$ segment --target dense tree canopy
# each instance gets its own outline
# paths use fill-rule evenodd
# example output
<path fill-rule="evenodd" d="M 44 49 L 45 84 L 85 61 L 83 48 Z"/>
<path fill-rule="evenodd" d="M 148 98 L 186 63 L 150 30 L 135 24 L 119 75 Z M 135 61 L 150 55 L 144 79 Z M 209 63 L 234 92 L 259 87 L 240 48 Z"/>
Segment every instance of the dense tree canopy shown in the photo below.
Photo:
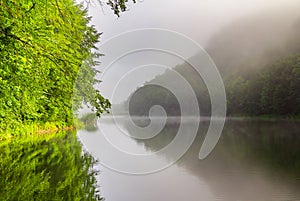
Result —
<path fill-rule="evenodd" d="M 30 0 L 23 0 L 17 1 L 9 0 L 0 2 L 0 117 L 0 131 L 13 127 L 20 123 L 45 122 L 63 122 L 67 124 L 72 124 L 72 98 L 73 96 L 75 110 L 79 108 L 81 103 L 85 102 L 95 108 L 98 115 L 107 110 L 110 105 L 109 101 L 102 97 L 98 91 L 94 90 L 93 85 L 100 81 L 94 79 L 97 71 L 92 67 L 97 64 L 96 58 L 100 56 L 96 51 L 96 43 L 98 42 L 100 35 L 93 26 L 89 24 L 90 19 L 87 15 L 87 11 L 82 5 L 78 4 L 71 0 L 42 0 L 38 1 Z M 73 86 L 77 77 L 78 81 L 76 87 Z"/>
<path fill-rule="evenodd" d="M 294 55 L 281 59 L 266 66 L 265 68 L 258 72 L 234 74 L 226 80 L 227 85 L 228 107 L 230 115 L 256 115 L 279 116 L 296 116 L 300 115 L 300 95 L 299 91 L 300 85 L 300 55 Z"/>

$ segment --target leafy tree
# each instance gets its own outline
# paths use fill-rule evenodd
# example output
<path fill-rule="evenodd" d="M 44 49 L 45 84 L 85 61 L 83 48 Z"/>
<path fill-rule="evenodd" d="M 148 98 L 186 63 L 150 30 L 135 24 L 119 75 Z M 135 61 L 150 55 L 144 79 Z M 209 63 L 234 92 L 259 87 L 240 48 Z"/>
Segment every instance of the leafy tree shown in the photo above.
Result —
<path fill-rule="evenodd" d="M 29 0 L 23 0 L 17 1 L 9 0 L 0 2 L 0 111 L 0 131 L 11 128 L 15 125 L 34 122 L 63 122 L 68 125 L 72 124 L 73 119 L 72 108 L 73 103 L 74 109 L 78 109 L 82 102 L 88 103 L 92 108 L 95 108 L 98 116 L 109 108 L 110 104 L 108 100 L 101 96 L 99 91 L 94 90 L 93 85 L 100 81 L 95 79 L 97 71 L 92 67 L 97 64 L 96 59 L 101 55 L 96 52 L 96 43 L 98 42 L 100 35 L 93 26 L 89 24 L 91 18 L 87 16 L 87 10 L 80 4 L 76 4 L 71 0 L 43 0 L 39 1 Z M 74 84 L 76 79 L 80 80 L 74 90 Z"/>
<path fill-rule="evenodd" d="M 120 17 L 120 12 L 122 12 L 126 11 L 127 8 L 126 3 L 128 3 L 128 0 L 109 0 L 107 3 L 118 17 Z M 136 0 L 132 0 L 133 3 L 136 3 Z"/>

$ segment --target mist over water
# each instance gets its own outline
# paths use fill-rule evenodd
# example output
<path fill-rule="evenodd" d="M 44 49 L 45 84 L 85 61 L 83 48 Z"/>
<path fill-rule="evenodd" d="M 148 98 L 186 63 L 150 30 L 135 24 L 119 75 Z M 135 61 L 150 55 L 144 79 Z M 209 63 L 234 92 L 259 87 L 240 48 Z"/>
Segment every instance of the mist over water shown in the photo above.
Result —
<path fill-rule="evenodd" d="M 300 117 L 300 1 L 271 0 L 267 1 L 254 0 L 202 1 L 197 0 L 181 1 L 167 0 L 163 1 L 151 0 L 129 5 L 129 11 L 122 13 L 120 18 L 116 18 L 103 7 L 103 12 L 99 12 L 99 7 L 95 7 L 90 10 L 97 28 L 104 32 L 99 48 L 100 52 L 105 54 L 98 69 L 102 71 L 100 78 L 102 82 L 98 89 L 113 102 L 112 115 L 108 115 L 99 120 L 92 120 L 90 131 L 82 130 L 78 132 L 79 137 L 93 155 L 99 159 L 101 172 L 98 179 L 102 186 L 101 191 L 108 200 L 202 200 L 208 201 L 218 200 L 225 201 L 242 200 L 246 201 L 285 200 L 299 200 L 299 121 L 293 120 Z M 204 146 L 208 154 L 200 154 Z M 165 151 L 175 144 L 169 151 Z"/>
<path fill-rule="evenodd" d="M 116 201 L 121 199 L 130 200 L 172 200 L 176 199 L 192 201 L 204 200 L 209 201 L 221 200 L 226 201 L 238 200 L 249 201 L 264 201 L 299 200 L 300 195 L 298 190 L 300 186 L 299 179 L 299 148 L 298 144 L 300 139 L 298 135 L 299 127 L 298 122 L 266 121 L 253 120 L 247 121 L 240 119 L 228 120 L 218 145 L 209 157 L 204 160 L 198 160 L 198 154 L 210 121 L 202 120 L 200 124 L 196 139 L 185 155 L 173 165 L 156 173 L 136 176 L 120 173 L 103 165 L 99 166 L 101 172 L 98 178 L 102 193 L 107 200 Z M 132 138 L 120 137 L 124 131 L 133 136 L 139 134 L 130 126 L 128 117 L 118 117 L 121 119 L 120 130 L 116 129 L 112 118 L 108 117 L 100 120 L 99 129 L 108 134 L 113 143 L 123 150 L 134 153 L 149 154 L 160 150 L 173 141 L 180 124 L 190 125 L 193 121 L 192 117 L 182 122 L 177 118 L 170 118 L 162 131 L 156 137 L 146 140 L 139 140 Z M 78 133 L 83 144 L 89 147 L 94 156 L 99 157 L 97 147 L 101 147 L 103 142 L 99 133 L 83 130 Z M 162 154 L 157 156 L 159 160 L 170 161 L 174 160 L 173 154 Z M 137 125 L 144 125 L 146 119 L 141 118 Z M 125 164 L 129 162 L 125 160 L 118 162 Z"/>
<path fill-rule="evenodd" d="M 116 47 L 101 52 L 101 44 L 106 42 L 111 38 L 121 33 L 137 29 L 150 28 L 160 28 L 175 31 L 185 35 L 195 41 L 201 46 L 205 48 L 216 63 L 222 73 L 240 68 L 244 65 L 245 61 L 254 63 L 253 65 L 257 67 L 261 64 L 266 64 L 269 59 L 263 58 L 267 53 L 269 57 L 276 58 L 278 54 L 291 49 L 295 41 L 288 44 L 288 40 L 298 35 L 295 29 L 299 16 L 300 2 L 296 0 L 286 1 L 281 0 L 267 1 L 252 1 L 248 0 L 238 1 L 234 0 L 224 1 L 200 1 L 196 0 L 182 1 L 175 1 L 171 0 L 161 1 L 153 0 L 151 1 L 143 1 L 136 4 L 129 4 L 129 11 L 122 14 L 120 18 L 115 17 L 108 8 L 104 6 L 103 10 L 96 4 L 90 7 L 90 13 L 93 17 L 93 22 L 99 31 L 103 32 L 100 44 L 100 52 L 105 54 L 106 58 L 112 58 L 116 57 Z M 131 70 L 135 63 L 125 65 L 121 64 L 117 67 L 109 69 L 111 72 L 106 77 L 102 77 L 103 82 L 100 87 L 101 90 L 106 97 L 112 89 L 114 80 L 111 75 L 117 75 L 121 72 Z M 127 88 L 123 89 L 124 93 L 131 94 L 138 87 L 142 86 L 144 82 L 152 79 L 163 72 L 154 70 L 152 73 L 141 72 L 138 81 L 133 83 L 129 83 Z M 124 95 L 120 96 L 119 101 L 116 97 L 115 103 L 119 103 L 127 99 Z M 174 67 L 183 63 L 178 62 L 168 67 Z M 132 38 L 130 44 L 137 42 Z M 148 40 L 149 36 L 144 36 L 144 40 Z M 100 65 L 99 70 L 106 68 Z M 252 62 L 256 57 L 258 61 Z M 195 56 L 193 52 L 190 57 Z M 139 58 L 143 61 L 143 56 Z"/>

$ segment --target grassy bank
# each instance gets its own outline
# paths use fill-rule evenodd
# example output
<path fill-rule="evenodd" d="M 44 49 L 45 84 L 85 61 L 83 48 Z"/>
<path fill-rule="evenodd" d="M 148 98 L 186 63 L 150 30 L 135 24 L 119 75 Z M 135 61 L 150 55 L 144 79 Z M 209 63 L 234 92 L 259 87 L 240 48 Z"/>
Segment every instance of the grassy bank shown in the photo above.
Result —
<path fill-rule="evenodd" d="M 60 122 L 52 122 L 40 123 L 20 124 L 12 124 L 8 126 L 6 130 L 0 130 L 0 142 L 20 136 L 42 135 L 44 134 L 55 133 L 59 131 L 75 130 L 84 127 L 84 124 L 78 119 L 76 119 L 72 125 L 66 123 Z"/>

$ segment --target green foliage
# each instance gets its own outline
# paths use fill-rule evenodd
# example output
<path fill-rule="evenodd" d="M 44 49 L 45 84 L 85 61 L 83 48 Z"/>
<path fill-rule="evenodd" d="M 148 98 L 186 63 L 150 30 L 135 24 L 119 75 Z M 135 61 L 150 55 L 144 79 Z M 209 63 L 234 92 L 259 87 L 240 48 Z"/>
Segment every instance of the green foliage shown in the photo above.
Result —
<path fill-rule="evenodd" d="M 129 112 L 131 115 L 144 116 L 148 116 L 151 107 L 155 105 L 160 105 L 164 108 L 165 108 L 167 115 L 172 116 L 179 116 L 180 114 L 180 109 L 178 101 L 174 95 L 168 90 L 164 88 L 157 86 L 146 85 L 138 90 L 130 96 L 129 107 Z"/>
<path fill-rule="evenodd" d="M 299 35 L 300 31 L 300 20 L 288 15 L 286 19 L 282 19 L 275 13 L 264 13 L 260 15 L 247 17 L 239 20 L 223 28 L 211 38 L 205 49 L 206 49 L 216 64 L 223 78 L 227 95 L 227 107 L 228 115 L 233 116 L 255 116 L 270 117 L 299 118 L 300 114 L 300 85 L 299 81 L 300 77 L 299 47 L 300 41 Z M 167 111 L 174 106 L 174 99 L 161 89 L 156 89 L 144 86 L 138 89 L 134 94 L 129 97 L 131 107 L 129 110 L 138 115 L 142 115 L 147 114 L 151 100 L 162 105 Z M 194 90 L 198 100 L 201 115 L 210 115 L 211 108 L 209 94 L 204 82 L 195 70 L 186 63 L 184 63 L 175 67 L 174 70 L 181 74 Z M 176 79 L 175 81 L 167 70 L 165 73 L 153 79 L 154 83 L 162 81 L 176 84 Z M 286 26 L 293 21 L 297 22 L 291 26 Z M 265 20 L 265 16 L 269 16 L 271 20 Z M 277 31 L 273 31 L 275 26 Z M 179 107 L 175 109 L 179 112 Z M 151 84 L 151 81 L 145 84 Z"/>
<path fill-rule="evenodd" d="M 299 90 L 300 86 L 300 76 L 299 71 L 300 59 L 300 55 L 293 55 L 268 65 L 258 73 L 247 74 L 247 78 L 240 77 L 234 74 L 227 80 L 227 87 L 228 107 L 230 115 L 237 115 L 235 114 L 247 115 L 292 116 L 296 116 L 300 114 L 300 94 Z"/>
<path fill-rule="evenodd" d="M 1 132 L 0 139 L 0 143 L 4 142 L 3 141 L 21 136 L 23 137 L 27 136 L 28 137 L 34 134 L 36 134 L 40 132 L 55 132 L 62 129 L 67 129 L 68 127 L 67 123 L 63 122 L 51 122 L 41 123 L 31 122 L 33 123 L 21 124 L 17 124 L 19 123 L 13 124 L 8 124 L 10 125 L 10 129 L 6 129 L 5 131 Z M 74 126 L 77 128 L 81 126 L 75 117 L 74 124 Z M 70 130 L 73 127 L 69 127 Z"/>
<path fill-rule="evenodd" d="M 227 105 L 228 115 L 233 116 L 261 116 L 296 117 L 300 115 L 300 58 L 300 54 L 295 54 L 271 63 L 263 67 L 259 67 L 260 70 L 254 71 L 252 69 L 235 71 L 225 79 L 225 85 L 227 96 Z M 179 106 L 176 102 L 175 97 L 171 96 L 169 92 L 160 88 L 146 86 L 140 88 L 129 97 L 129 111 L 135 115 L 147 115 L 151 106 L 158 104 L 163 106 L 167 111 L 168 114 L 178 115 L 180 110 Z M 205 85 L 199 76 L 184 64 L 175 68 L 192 86 L 197 96 L 200 109 L 202 115 L 209 115 L 210 105 L 210 100 Z M 157 83 L 161 78 L 172 82 L 167 70 L 163 75 L 159 76 L 154 79 Z"/>
<path fill-rule="evenodd" d="M 75 109 L 78 109 L 83 102 L 89 103 L 90 106 L 96 109 L 98 115 L 106 111 L 110 104 L 107 100 L 100 95 L 99 91 L 94 90 L 93 85 L 100 82 L 94 78 L 97 72 L 92 67 L 98 63 L 94 60 L 100 56 L 96 51 L 95 45 L 98 41 L 100 35 L 93 26 L 89 25 L 90 17 L 87 17 L 87 12 L 82 5 L 76 5 L 74 1 L 70 0 L 43 0 L 39 1 L 23 0 L 17 1 L 9 0 L 0 2 L 0 105 L 0 133 L 6 130 L 11 129 L 17 125 L 28 124 L 35 122 L 43 123 L 48 122 L 66 122 L 69 126 L 73 121 L 72 103 Z M 80 80 L 74 90 L 74 84 L 77 77 Z M 74 96 L 74 102 L 71 100 Z"/>
<path fill-rule="evenodd" d="M 138 88 L 134 93 L 129 96 L 128 100 L 129 104 L 123 104 L 125 105 L 129 105 L 129 111 L 132 115 L 136 115 L 147 116 L 151 106 L 156 105 L 161 105 L 165 109 L 167 114 L 171 116 L 178 116 L 181 114 L 180 107 L 179 103 L 174 94 L 170 91 L 162 87 L 157 87 L 157 85 L 152 85 L 152 83 L 160 83 L 167 82 L 171 83 L 175 86 L 176 82 L 172 73 L 170 70 L 166 70 L 164 74 L 156 76 L 153 80 L 145 83 L 145 86 Z M 197 97 L 201 114 L 202 115 L 210 115 L 210 101 L 207 89 L 202 79 L 198 74 L 194 68 L 187 63 L 182 64 L 177 66 L 173 69 L 181 74 L 194 90 L 195 94 Z M 183 93 L 182 96 L 187 96 L 182 92 L 178 91 L 178 93 Z M 185 100 L 188 101 L 190 97 L 185 97 Z"/>
<path fill-rule="evenodd" d="M 126 5 L 128 2 L 128 0 L 110 0 L 107 2 L 107 6 L 108 4 L 114 12 L 114 14 L 118 16 L 119 17 L 120 17 L 120 13 L 126 11 L 127 7 Z M 136 0 L 132 0 L 133 3 L 136 3 Z"/>
<path fill-rule="evenodd" d="M 95 162 L 93 158 L 82 150 L 81 145 L 77 140 L 75 133 L 66 133 L 62 132 L 56 134 L 40 136 L 34 136 L 21 138 L 0 144 L 0 194 L 1 200 L 9 201 L 12 200 L 76 200 L 102 200 L 97 189 L 96 180 L 97 173 L 94 168 Z"/>

